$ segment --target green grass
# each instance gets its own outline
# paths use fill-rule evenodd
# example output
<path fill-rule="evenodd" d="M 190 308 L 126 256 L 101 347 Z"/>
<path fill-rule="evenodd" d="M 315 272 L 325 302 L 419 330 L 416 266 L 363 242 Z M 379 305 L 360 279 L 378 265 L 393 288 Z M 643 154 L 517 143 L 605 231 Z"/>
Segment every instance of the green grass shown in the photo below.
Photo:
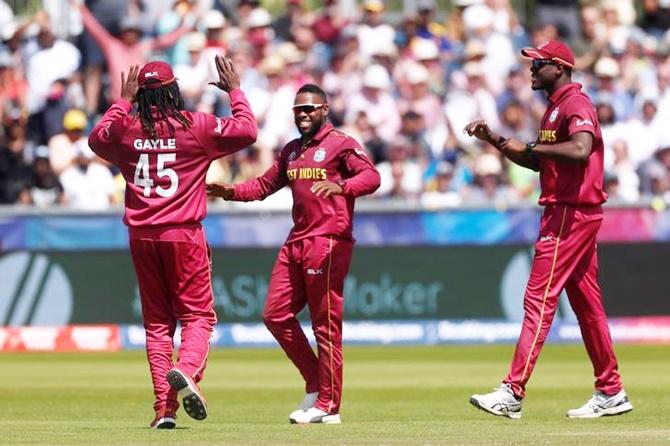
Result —
<path fill-rule="evenodd" d="M 343 425 L 289 425 L 287 416 L 304 394 L 297 372 L 279 350 L 229 350 L 212 352 L 203 387 L 210 406 L 210 417 L 200 423 L 180 413 L 177 430 L 156 431 L 146 428 L 153 416 L 148 368 L 143 351 L 111 354 L 0 354 L 0 445 L 27 444 L 134 445 L 286 444 L 351 445 L 478 445 L 507 444 L 550 445 L 610 444 L 619 446 L 634 444 L 670 444 L 670 346 L 619 346 L 617 350 L 624 382 L 636 410 L 623 416 L 589 420 L 569 420 L 564 417 L 566 409 L 580 405 L 590 396 L 592 383 L 591 368 L 582 346 L 546 346 L 530 382 L 522 420 L 516 421 L 488 415 L 468 405 L 469 394 L 486 391 L 499 382 L 506 372 L 513 346 L 386 347 L 352 347 L 345 350 L 345 389 L 341 413 Z"/>

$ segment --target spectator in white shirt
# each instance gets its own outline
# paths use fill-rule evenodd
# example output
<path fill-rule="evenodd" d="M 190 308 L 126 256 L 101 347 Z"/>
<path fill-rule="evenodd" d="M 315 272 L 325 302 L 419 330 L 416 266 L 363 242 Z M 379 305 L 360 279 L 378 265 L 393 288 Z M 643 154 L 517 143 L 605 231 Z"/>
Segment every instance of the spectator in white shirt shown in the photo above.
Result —
<path fill-rule="evenodd" d="M 61 174 L 59 179 L 64 191 L 66 204 L 71 208 L 90 211 L 107 209 L 113 201 L 116 190 L 116 184 L 110 170 L 105 166 L 95 161 L 95 155 L 89 148 L 80 146 L 77 154 L 72 165 Z"/>

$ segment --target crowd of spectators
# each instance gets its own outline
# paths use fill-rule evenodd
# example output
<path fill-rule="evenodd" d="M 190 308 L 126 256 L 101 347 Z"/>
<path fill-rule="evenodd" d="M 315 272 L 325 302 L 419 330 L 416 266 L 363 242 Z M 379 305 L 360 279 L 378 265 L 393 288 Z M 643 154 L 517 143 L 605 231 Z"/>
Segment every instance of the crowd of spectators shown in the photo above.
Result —
<path fill-rule="evenodd" d="M 434 0 L 407 0 L 410 12 L 387 11 L 382 0 L 327 0 L 312 2 L 289 0 L 273 15 L 257 0 L 136 0 L 44 1 L 44 8 L 29 17 L 18 17 L 0 0 L 0 204 L 19 204 L 46 207 L 58 204 L 86 210 L 102 210 L 122 202 L 124 182 L 117 171 L 93 154 L 87 145 L 87 132 L 120 93 L 120 73 L 132 65 L 159 58 L 172 64 L 188 108 L 223 115 L 230 113 L 227 97 L 207 83 L 215 78 L 214 54 L 224 53 L 235 62 L 259 125 L 259 140 L 250 148 L 212 163 L 207 181 L 238 182 L 258 176 L 271 164 L 278 149 L 297 136 L 291 110 L 296 88 L 309 81 L 321 85 L 329 96 L 331 122 L 363 143 L 381 173 L 382 185 L 372 200 L 395 199 L 432 208 L 475 205 L 503 207 L 536 202 L 539 191 L 538 174 L 506 162 L 495 149 L 463 134 L 462 129 L 471 119 L 484 118 L 500 133 L 534 141 L 546 102 L 542 93 L 531 91 L 529 64 L 518 56 L 520 48 L 560 37 L 574 48 L 577 64 L 573 77 L 591 96 L 600 119 L 605 145 L 605 187 L 613 203 L 632 203 L 652 199 L 670 203 L 670 133 L 663 130 L 670 119 L 670 0 L 643 0 L 636 10 L 633 0 L 605 0 L 595 1 L 537 0 L 532 28 L 523 22 L 508 0 L 454 0 L 437 4 Z M 290 208 L 288 194 L 278 193 L 259 206 Z"/>

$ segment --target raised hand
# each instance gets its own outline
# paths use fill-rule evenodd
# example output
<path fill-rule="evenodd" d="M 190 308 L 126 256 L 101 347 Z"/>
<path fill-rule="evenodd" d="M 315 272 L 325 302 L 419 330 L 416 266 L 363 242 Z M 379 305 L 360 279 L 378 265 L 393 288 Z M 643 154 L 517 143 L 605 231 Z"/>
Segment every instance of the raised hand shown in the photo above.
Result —
<path fill-rule="evenodd" d="M 139 88 L 138 81 L 138 76 L 140 68 L 139 65 L 134 65 L 130 67 L 127 79 L 125 76 L 125 72 L 122 71 L 121 76 L 121 97 L 127 100 L 132 103 L 135 102 L 137 93 Z"/>
<path fill-rule="evenodd" d="M 343 188 L 339 185 L 333 182 L 326 180 L 316 182 L 312 185 L 311 190 L 317 197 L 322 195 L 325 198 L 331 195 L 338 195 L 343 193 Z"/>
<path fill-rule="evenodd" d="M 225 200 L 229 200 L 233 198 L 234 194 L 234 187 L 231 185 L 223 183 L 211 183 L 206 185 L 206 191 L 208 196 L 215 197 L 219 197 Z"/>
<path fill-rule="evenodd" d="M 217 82 L 210 82 L 209 84 L 215 86 L 224 91 L 229 92 L 240 87 L 240 81 L 239 76 L 235 69 L 231 60 L 220 55 L 215 55 L 215 62 L 219 78 Z"/>

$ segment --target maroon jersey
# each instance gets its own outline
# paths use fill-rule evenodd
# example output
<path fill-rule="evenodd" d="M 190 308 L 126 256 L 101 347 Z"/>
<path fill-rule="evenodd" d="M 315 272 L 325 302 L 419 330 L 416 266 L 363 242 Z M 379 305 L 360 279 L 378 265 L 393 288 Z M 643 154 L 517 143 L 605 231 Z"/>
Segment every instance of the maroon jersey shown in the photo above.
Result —
<path fill-rule="evenodd" d="M 538 140 L 539 144 L 555 144 L 570 141 L 570 136 L 578 132 L 592 133 L 593 139 L 592 149 L 586 164 L 554 160 L 540 157 L 540 173 L 541 193 L 539 205 L 564 204 L 575 206 L 592 206 L 599 205 L 606 201 L 607 196 L 603 190 L 604 148 L 600 127 L 594 106 L 588 96 L 581 91 L 581 84 L 569 83 L 556 90 L 549 98 L 549 103 L 542 120 Z"/>
<path fill-rule="evenodd" d="M 157 124 L 158 134 L 156 138 L 150 138 L 143 130 L 139 116 L 130 113 L 132 105 L 124 99 L 117 100 L 94 128 L 89 138 L 89 144 L 93 151 L 106 160 L 119 167 L 126 182 L 124 223 L 131 227 L 176 225 L 200 222 L 205 217 L 206 207 L 205 175 L 212 160 L 247 147 L 255 141 L 257 133 L 256 121 L 244 93 L 238 89 L 230 92 L 233 117 L 221 118 L 205 113 L 183 111 L 184 116 L 192 123 L 189 129 L 173 119 L 174 134 L 170 136 L 166 125 Z"/>
<path fill-rule="evenodd" d="M 358 142 L 351 137 L 333 128 L 330 123 L 326 123 L 307 144 L 301 145 L 301 139 L 293 140 L 284 147 L 274 164 L 260 177 L 234 186 L 234 200 L 243 201 L 261 200 L 287 185 L 291 187 L 293 198 L 292 216 L 294 224 L 287 241 L 293 241 L 307 237 L 331 235 L 347 239 L 352 239 L 354 203 L 356 197 L 372 193 L 380 186 L 380 176 Z M 311 190 L 313 183 L 323 180 L 327 180 L 340 184 L 345 192 L 341 195 L 316 196 Z"/>

